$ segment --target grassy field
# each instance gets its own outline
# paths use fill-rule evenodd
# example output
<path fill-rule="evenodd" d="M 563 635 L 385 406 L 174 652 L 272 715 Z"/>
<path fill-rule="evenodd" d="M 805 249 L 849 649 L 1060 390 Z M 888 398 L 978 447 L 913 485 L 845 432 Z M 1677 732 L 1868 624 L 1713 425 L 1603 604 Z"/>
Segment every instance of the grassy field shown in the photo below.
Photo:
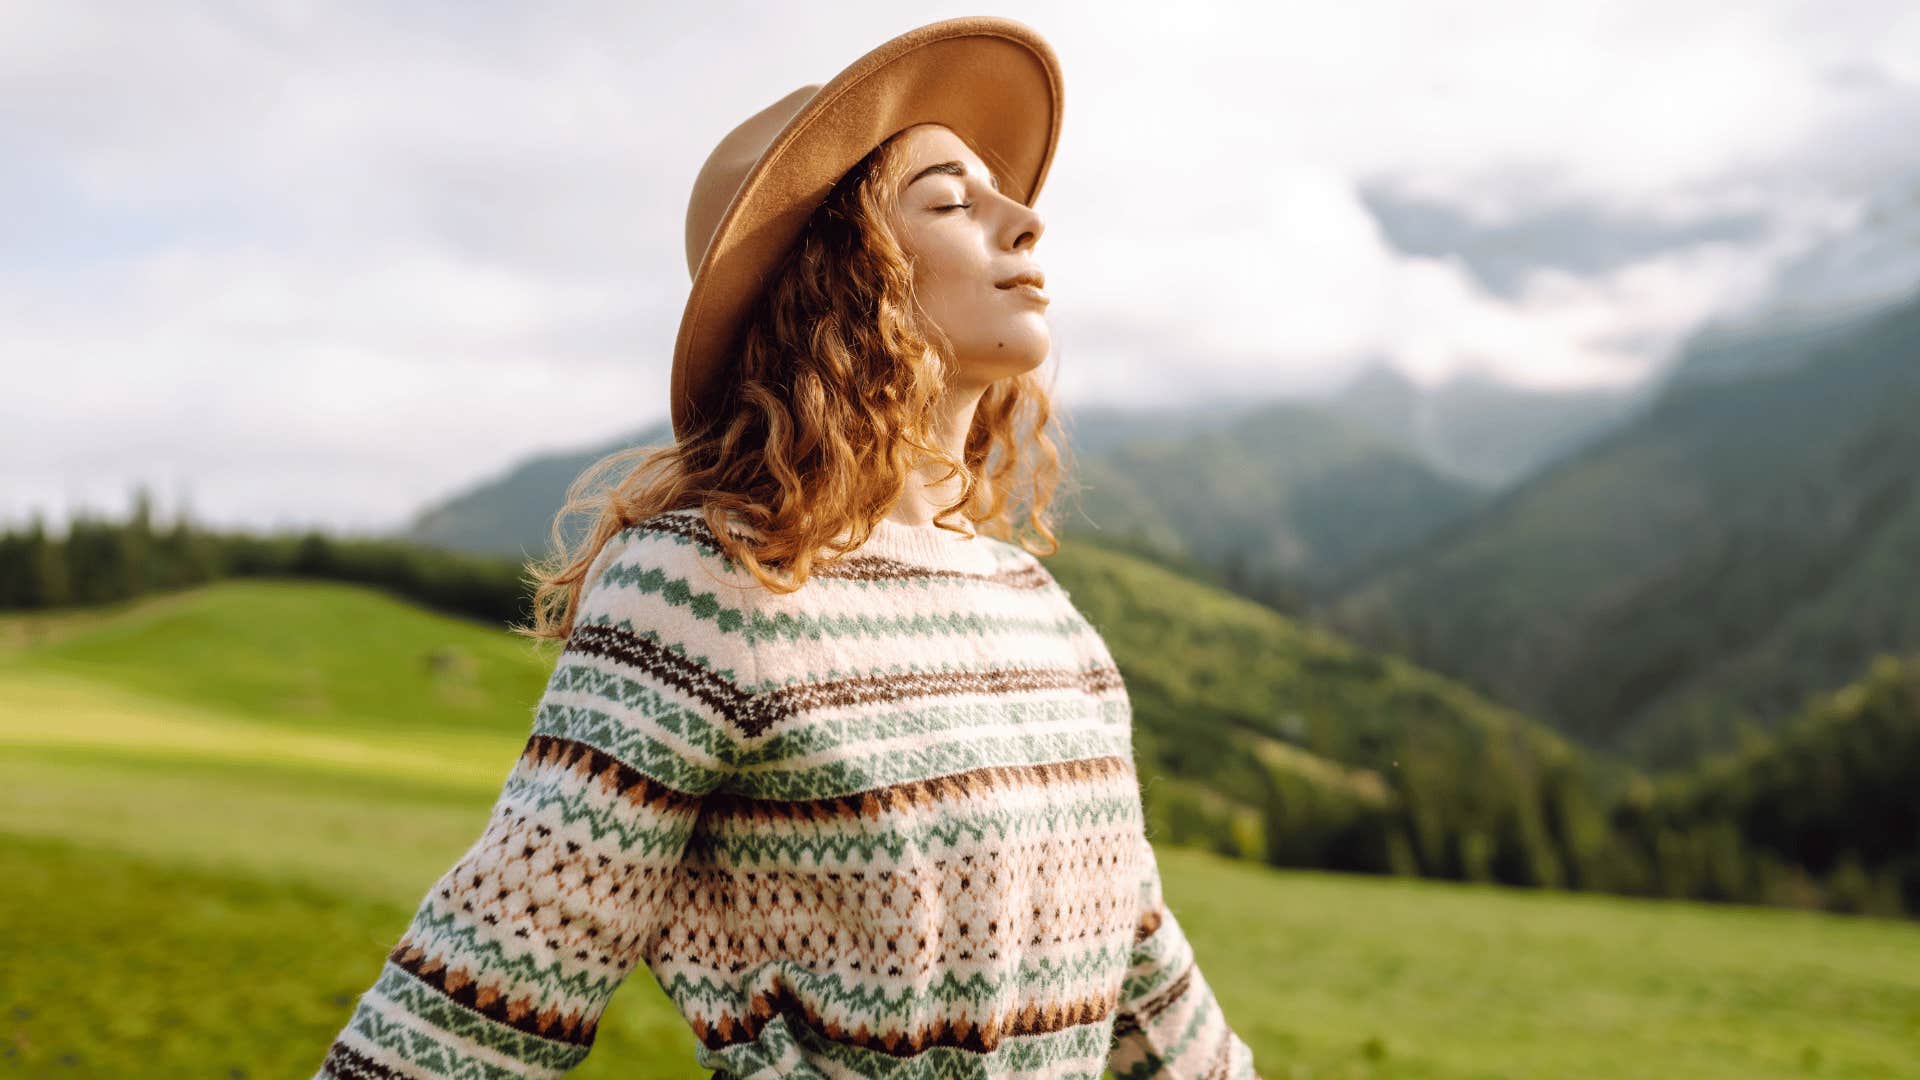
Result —
<path fill-rule="evenodd" d="M 475 837 L 518 750 L 553 658 L 497 630 L 425 613 L 367 590 L 315 584 L 232 583 L 93 615 L 0 620 L 0 994 L 0 1076 L 307 1077 L 427 889 Z M 1168 847 L 1159 853 L 1167 891 L 1226 1010 L 1267 1077 L 1905 1077 L 1920 1074 L 1920 925 L 1806 913 L 1274 870 Z M 695 1077 L 692 1035 L 644 971 L 616 996 L 594 1051 L 576 1076 Z"/>

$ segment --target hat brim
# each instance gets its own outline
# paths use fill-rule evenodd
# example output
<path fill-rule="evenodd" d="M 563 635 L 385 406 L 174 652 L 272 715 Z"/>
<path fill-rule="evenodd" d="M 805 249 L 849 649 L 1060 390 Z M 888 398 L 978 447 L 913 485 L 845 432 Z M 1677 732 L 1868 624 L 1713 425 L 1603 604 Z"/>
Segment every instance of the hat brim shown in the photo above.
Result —
<path fill-rule="evenodd" d="M 868 52 L 826 83 L 784 126 L 745 178 L 714 233 L 694 277 L 676 342 L 671 381 L 672 420 L 677 439 L 694 430 L 726 373 L 740 327 L 773 266 L 800 236 L 808 219 L 846 171 L 893 134 L 920 123 L 941 123 L 996 157 L 1003 170 L 1002 191 L 1031 207 L 1043 185 L 1058 144 L 1062 112 L 1061 66 L 1051 46 L 1032 29 L 1013 19 L 972 16 L 935 22 L 900 35 Z"/>

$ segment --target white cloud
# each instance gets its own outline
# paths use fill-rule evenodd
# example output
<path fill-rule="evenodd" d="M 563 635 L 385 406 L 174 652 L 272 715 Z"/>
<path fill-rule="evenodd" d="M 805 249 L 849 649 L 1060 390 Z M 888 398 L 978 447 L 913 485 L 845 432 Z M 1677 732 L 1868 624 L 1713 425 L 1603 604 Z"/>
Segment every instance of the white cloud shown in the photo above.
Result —
<path fill-rule="evenodd" d="M 539 449 L 590 444 L 663 417 L 668 358 L 687 287 L 682 228 L 688 186 L 716 140 L 745 116 L 906 28 L 956 13 L 941 5 L 636 5 L 610 2 L 562 9 L 329 4 L 10 6 L 0 11 L 0 153 L 17 165 L 0 183 L 25 225 L 0 250 L 0 342 L 9 393 L 0 397 L 0 517 L 122 505 L 134 480 L 192 493 L 196 513 L 220 522 L 396 525 L 421 504 Z M 1698 320 L 1752 302 L 1774 266 L 1830 229 L 1874 186 L 1920 167 L 1910 125 L 1920 114 L 1920 13 L 1909 4 L 1514 4 L 1026 6 L 1019 15 L 1052 40 L 1066 65 L 1066 129 L 1041 206 L 1063 393 L 1070 402 L 1316 392 L 1381 352 L 1427 380 L 1475 366 L 1541 386 L 1611 384 L 1640 377 Z M 1755 247 L 1701 244 L 1583 277 L 1542 268 L 1512 300 L 1489 295 L 1456 260 L 1403 255 L 1386 242 L 1355 193 L 1360 183 L 1389 184 L 1494 223 L 1572 203 L 1675 224 L 1756 209 L 1775 225 Z"/>

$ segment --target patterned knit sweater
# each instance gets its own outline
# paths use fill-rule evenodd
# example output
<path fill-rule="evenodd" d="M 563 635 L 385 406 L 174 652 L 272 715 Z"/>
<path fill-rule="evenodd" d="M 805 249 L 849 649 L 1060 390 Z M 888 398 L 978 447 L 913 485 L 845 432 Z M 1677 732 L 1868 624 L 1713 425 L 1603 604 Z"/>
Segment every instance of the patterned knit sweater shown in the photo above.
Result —
<path fill-rule="evenodd" d="M 315 1079 L 559 1077 L 586 1058 L 610 995 L 643 962 L 698 1037 L 697 1063 L 725 1078 L 1101 1078 L 1254 1078 L 1250 1049 L 1229 1027 L 1161 891 L 1132 756 L 1129 697 L 1103 641 L 1036 557 L 1008 542 L 884 520 L 864 546 L 782 597 L 725 557 L 697 510 L 662 513 L 616 534 L 590 568 L 572 632 L 533 714 L 531 734 L 475 844 L 435 883 L 325 1056 Z M 635 1062 L 642 1077 L 677 1066 Z"/>

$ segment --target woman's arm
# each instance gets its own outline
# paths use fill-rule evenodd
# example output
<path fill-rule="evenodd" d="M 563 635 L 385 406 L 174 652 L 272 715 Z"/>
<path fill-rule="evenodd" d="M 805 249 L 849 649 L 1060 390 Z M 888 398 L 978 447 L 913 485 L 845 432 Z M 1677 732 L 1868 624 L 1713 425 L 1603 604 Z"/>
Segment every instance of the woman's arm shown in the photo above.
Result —
<path fill-rule="evenodd" d="M 1258 1080 L 1250 1048 L 1230 1029 L 1213 994 L 1196 963 L 1191 946 L 1164 899 L 1157 862 L 1144 832 L 1137 841 L 1144 850 L 1145 871 L 1140 882 L 1141 900 L 1131 965 L 1124 983 L 1107 1068 L 1121 1080 L 1197 1080 L 1204 1077 L 1231 1080 Z"/>
<path fill-rule="evenodd" d="M 506 780 L 480 837 L 433 886 L 327 1053 L 315 1080 L 432 1076 L 559 1077 L 586 1058 L 607 1001 L 628 974 L 652 955 L 672 898 L 669 890 L 705 795 L 719 785 L 734 758 L 725 718 L 740 700 L 733 677 L 753 674 L 742 636 L 724 633 L 664 583 L 678 579 L 652 563 L 670 554 L 661 541 L 622 533 L 610 541 L 578 605 L 575 626 L 534 713 L 532 734 Z"/>

